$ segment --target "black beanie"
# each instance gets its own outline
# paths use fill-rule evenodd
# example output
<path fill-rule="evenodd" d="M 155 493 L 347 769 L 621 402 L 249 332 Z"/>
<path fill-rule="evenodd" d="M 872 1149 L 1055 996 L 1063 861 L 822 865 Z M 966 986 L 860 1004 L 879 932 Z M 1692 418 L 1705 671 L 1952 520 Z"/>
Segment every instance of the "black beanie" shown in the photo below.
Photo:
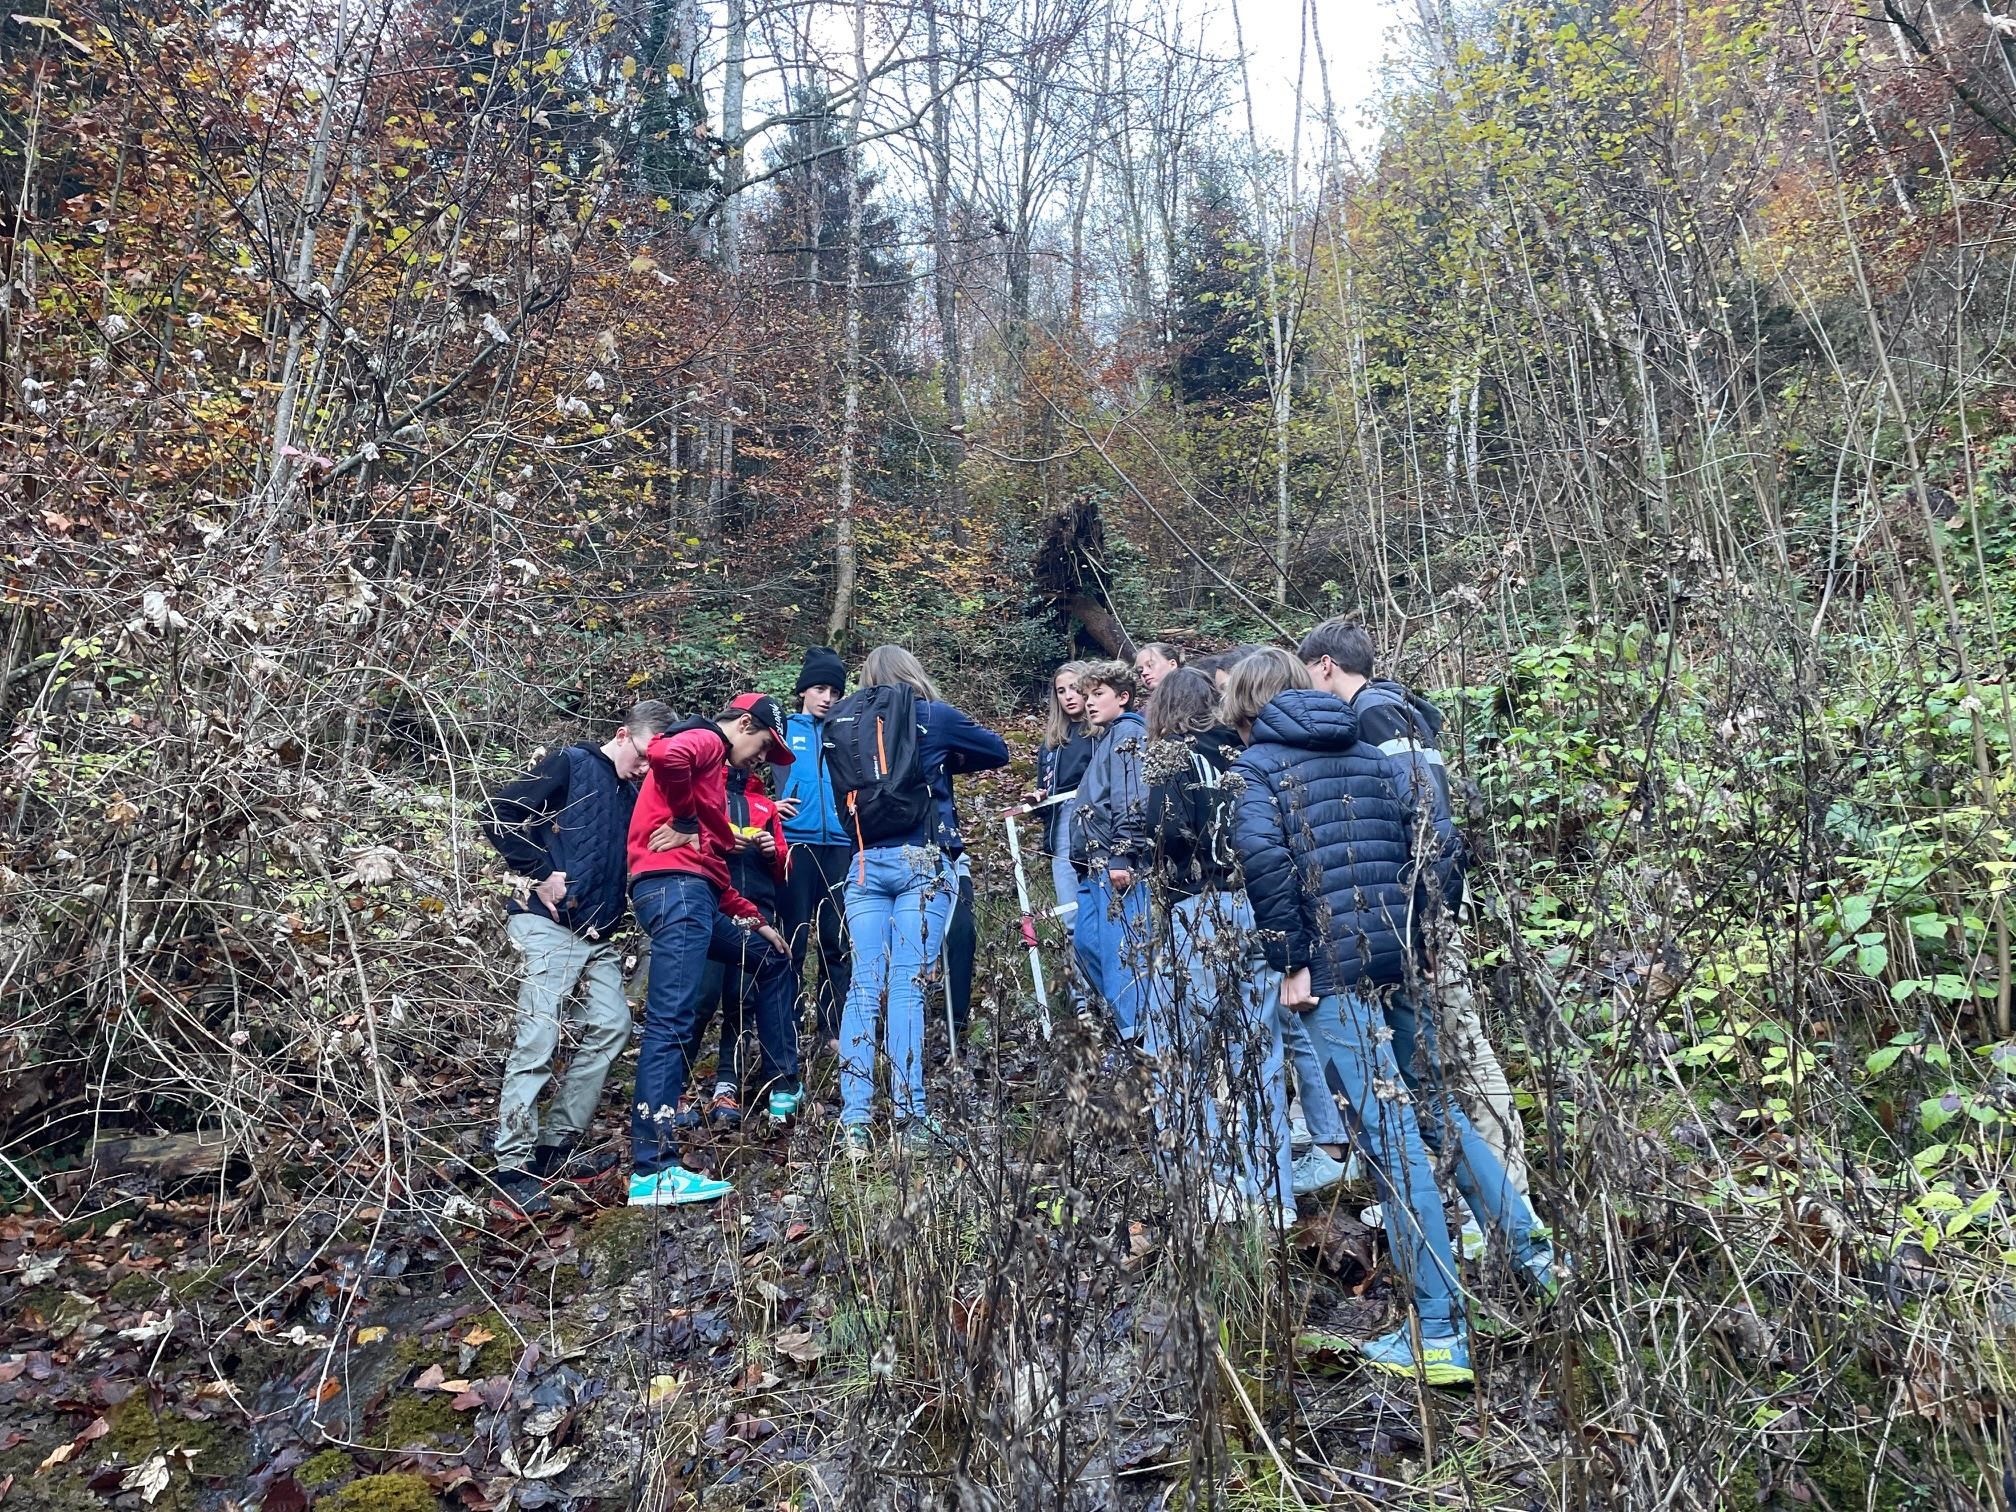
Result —
<path fill-rule="evenodd" d="M 844 664 L 836 651 L 827 647 L 812 647 L 807 650 L 794 693 L 801 694 L 814 686 L 830 686 L 844 694 L 846 687 L 846 674 Z"/>

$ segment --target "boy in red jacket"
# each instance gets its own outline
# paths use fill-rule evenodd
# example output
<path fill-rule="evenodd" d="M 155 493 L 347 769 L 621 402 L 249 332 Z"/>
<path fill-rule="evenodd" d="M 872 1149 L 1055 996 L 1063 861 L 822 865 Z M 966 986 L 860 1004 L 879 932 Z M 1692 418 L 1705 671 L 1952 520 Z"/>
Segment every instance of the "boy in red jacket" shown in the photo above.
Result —
<path fill-rule="evenodd" d="M 710 959 L 693 1037 L 687 1049 L 689 1067 L 699 1059 L 718 1002 L 721 1020 L 716 1078 L 705 1120 L 710 1126 L 733 1129 L 742 1125 L 744 1081 L 752 1082 L 774 1125 L 789 1121 L 800 1107 L 799 1050 L 795 1010 L 780 1016 L 759 992 L 749 966 L 769 950 L 766 942 L 752 932 L 744 938 L 744 961 L 727 965 Z M 766 793 L 760 776 L 731 766 L 727 773 L 727 810 L 739 844 L 728 862 L 733 888 L 758 906 L 766 923 L 778 925 L 790 866 L 781 805 Z M 675 1125 L 683 1130 L 701 1123 L 695 1097 L 686 1098 Z M 756 1042 L 756 1073 L 752 1078 L 748 1042 L 752 1032 Z M 742 695 L 734 706 L 747 709 L 763 695 Z"/>
<path fill-rule="evenodd" d="M 628 833 L 632 907 L 651 940 L 650 975 L 632 1121 L 631 1205 L 663 1206 L 715 1200 L 732 1188 L 680 1165 L 674 1121 L 689 1075 L 687 1048 L 693 1039 L 708 958 L 739 966 L 755 990 L 760 1012 L 788 1016 L 792 989 L 790 957 L 784 938 L 732 884 L 727 860 L 739 846 L 727 811 L 726 776 L 729 765 L 746 771 L 766 757 L 780 767 L 792 762 L 775 699 L 746 695 L 708 721 L 691 721 L 653 738 L 646 752 L 650 773 L 637 800 Z M 679 841 L 669 850 L 652 849 L 651 836 L 666 823 Z M 752 933 L 769 947 L 756 947 Z"/>

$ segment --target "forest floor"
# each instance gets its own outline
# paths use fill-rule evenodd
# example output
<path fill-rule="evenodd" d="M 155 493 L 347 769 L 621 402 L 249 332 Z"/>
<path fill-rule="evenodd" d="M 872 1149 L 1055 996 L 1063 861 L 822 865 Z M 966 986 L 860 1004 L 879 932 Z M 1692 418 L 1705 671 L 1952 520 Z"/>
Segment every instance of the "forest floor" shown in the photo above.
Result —
<path fill-rule="evenodd" d="M 0 1508 L 128 1507 L 419 1512 L 434 1508 L 957 1508 L 1636 1507 L 1666 1477 L 1672 1507 L 1900 1508 L 1990 1505 L 1951 1488 L 1990 1477 L 1928 1424 L 1981 1425 L 1983 1407 L 1928 1347 L 1942 1325 L 1914 1271 L 1854 1276 L 1812 1222 L 1763 1224 L 1749 1276 L 1716 1270 L 1729 1242 L 1699 1195 L 1723 1177 L 1692 1151 L 1712 1136 L 1735 1162 L 1791 1159 L 1705 1095 L 1587 1113 L 1582 1138 L 1605 1161 L 1588 1212 L 1559 1210 L 1590 1176 L 1543 1162 L 1535 1177 L 1543 1215 L 1585 1236 L 1584 1299 L 1476 1343 L 1477 1388 L 1439 1392 L 1368 1372 L 1349 1348 L 1401 1317 L 1379 1237 L 1356 1220 L 1371 1191 L 1345 1186 L 1287 1230 L 1210 1226 L 1197 1190 L 1159 1176 L 1145 1076 L 1067 1014 L 1043 1036 L 997 825 L 973 823 L 981 921 L 973 1046 L 952 1063 L 933 1019 L 930 1100 L 960 1144 L 925 1160 L 882 1148 L 858 1165 L 836 1152 L 833 1062 L 815 1057 L 800 1120 L 707 1139 L 694 1157 L 733 1180 L 735 1194 L 710 1208 L 625 1208 L 620 1173 L 561 1194 L 560 1212 L 530 1222 L 492 1209 L 487 1147 L 511 976 L 485 896 L 434 878 L 390 911 L 362 881 L 335 895 L 330 912 L 386 931 L 406 975 L 380 1005 L 386 1077 L 363 1072 L 364 1029 L 346 1009 L 291 1020 L 300 1043 L 266 1042 L 213 1105 L 241 1110 L 232 1139 L 107 1104 L 101 1137 L 41 1151 L 0 1219 Z M 635 1046 L 614 1070 L 595 1139 L 618 1150 Z M 1561 1105 L 1572 1070 L 1542 1076 L 1515 1052 L 1508 1061 L 1526 1091 Z M 1013 777 L 971 796 L 976 813 L 1015 801 Z M 1886 1294 L 1901 1301 L 1823 1311 L 1813 1298 Z M 387 813 L 447 811 L 388 788 Z M 1472 1283 L 1498 1301 L 1514 1293 L 1488 1266 Z M 1053 937 L 1044 952 L 1055 982 L 1067 952 Z M 399 864 L 427 873 L 416 844 Z"/>
<path fill-rule="evenodd" d="M 247 1169 L 178 1177 L 170 1167 L 193 1152 L 169 1140 L 137 1153 L 157 1169 L 88 1180 L 68 1222 L 18 1213 L 0 1221 L 0 1500 L 19 1507 L 226 1506 L 369 1508 L 679 1505 L 830 1506 L 877 1486 L 867 1505 L 957 1505 L 957 1484 L 994 1456 L 958 1450 L 961 1423 L 1067 1477 L 1071 1506 L 1159 1506 L 1195 1473 L 1193 1334 L 1181 1318 L 1187 1236 L 1134 1148 L 1089 1158 L 1023 1117 L 959 1154 L 914 1163 L 886 1150 L 857 1168 L 833 1153 L 833 1103 L 817 1101 L 797 1126 L 710 1139 L 702 1157 L 738 1188 L 718 1206 L 677 1211 L 623 1208 L 618 1174 L 562 1195 L 563 1211 L 536 1223 L 495 1215 L 469 1165 L 449 1158 L 404 1171 L 378 1202 L 339 1212 L 315 1203 L 312 1168 L 286 1170 L 295 1197 L 248 1214 L 259 1179 Z M 1486 1345 L 1476 1393 L 1429 1393 L 1370 1377 L 1334 1344 L 1389 1327 L 1393 1302 L 1354 1212 L 1369 1193 L 1345 1191 L 1329 1213 L 1309 1212 L 1285 1242 L 1244 1235 L 1288 1268 L 1302 1347 L 1283 1350 L 1269 1320 L 1241 1319 L 1236 1364 L 1209 1324 L 1200 1357 L 1222 1377 L 1226 1430 L 1213 1480 L 1273 1499 L 1288 1465 L 1311 1505 L 1412 1499 L 1466 1483 L 1549 1501 L 1548 1405 Z M 1125 1073 L 1087 1097 L 1096 1046 L 1075 1033 L 936 1071 L 935 1098 L 1033 1109 L 1065 1098 L 1080 1135 L 1136 1116 L 1141 1088 Z M 1063 1257 L 1040 1308 L 1078 1308 L 1068 1347 L 1080 1357 L 1062 1414 L 1002 1366 L 999 1240 L 1034 1223 L 1024 1247 Z M 437 1075 L 422 1105 L 405 1111 L 455 1149 L 481 1140 L 488 1077 Z M 1238 1246 L 1206 1309 L 1238 1312 Z M 947 1245 L 936 1306 L 920 1308 L 929 1255 Z M 980 1214 L 1022 1214 L 998 1230 Z"/>

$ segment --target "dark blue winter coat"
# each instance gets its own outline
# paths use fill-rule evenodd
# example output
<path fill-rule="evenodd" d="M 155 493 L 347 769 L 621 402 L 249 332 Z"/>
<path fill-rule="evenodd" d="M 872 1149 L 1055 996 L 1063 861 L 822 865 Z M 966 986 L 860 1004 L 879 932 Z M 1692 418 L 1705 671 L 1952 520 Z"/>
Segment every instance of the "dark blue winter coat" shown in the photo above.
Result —
<path fill-rule="evenodd" d="M 1308 689 L 1289 689 L 1271 701 L 1254 722 L 1252 743 L 1232 768 L 1240 782 L 1234 810 L 1234 841 L 1269 965 L 1283 973 L 1309 966 L 1312 990 L 1321 997 L 1364 984 L 1396 983 L 1405 978 L 1415 897 L 1409 772 L 1358 736 L 1358 715 L 1333 695 Z"/>
<path fill-rule="evenodd" d="M 1431 701 L 1396 681 L 1380 678 L 1366 683 L 1349 702 L 1359 719 L 1359 737 L 1395 759 L 1409 775 L 1411 800 L 1428 807 L 1438 844 L 1434 872 L 1444 895 L 1452 906 L 1460 899 L 1468 860 L 1467 844 L 1454 821 L 1448 770 L 1439 744 L 1444 718 Z"/>

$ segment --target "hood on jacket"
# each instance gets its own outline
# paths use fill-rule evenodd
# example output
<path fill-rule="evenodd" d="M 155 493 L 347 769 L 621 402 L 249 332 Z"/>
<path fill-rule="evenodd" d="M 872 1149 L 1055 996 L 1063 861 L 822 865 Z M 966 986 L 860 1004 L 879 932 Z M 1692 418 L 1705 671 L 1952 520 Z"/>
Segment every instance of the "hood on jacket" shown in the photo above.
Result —
<path fill-rule="evenodd" d="M 1193 748 L 1222 766 L 1229 766 L 1244 749 L 1244 744 L 1233 730 L 1220 724 L 1208 730 L 1186 737 Z"/>
<path fill-rule="evenodd" d="M 1299 749 L 1339 751 L 1349 747 L 1358 741 L 1358 717 L 1354 708 L 1331 694 L 1311 689 L 1293 688 L 1281 692 L 1260 712 L 1253 725 L 1253 744 L 1272 743 Z"/>
<path fill-rule="evenodd" d="M 1404 701 L 1427 734 L 1430 742 L 1439 747 L 1445 718 L 1434 704 L 1418 692 L 1391 679 L 1375 678 L 1367 686 Z"/>

